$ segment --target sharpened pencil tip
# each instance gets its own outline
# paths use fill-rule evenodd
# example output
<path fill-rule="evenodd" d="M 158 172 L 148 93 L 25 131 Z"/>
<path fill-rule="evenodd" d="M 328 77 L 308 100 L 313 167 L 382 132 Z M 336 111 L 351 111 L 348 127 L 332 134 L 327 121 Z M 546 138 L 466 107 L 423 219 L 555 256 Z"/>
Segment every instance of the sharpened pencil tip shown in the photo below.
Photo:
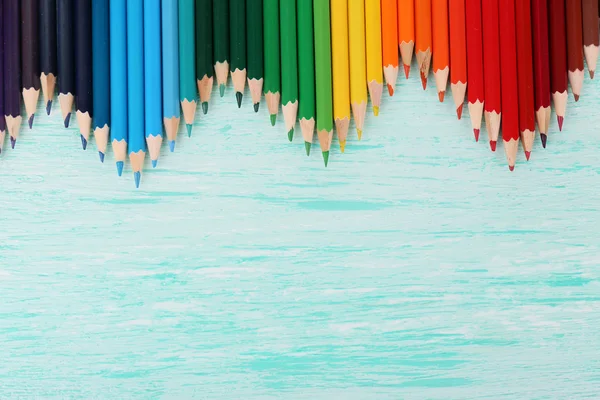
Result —
<path fill-rule="evenodd" d="M 305 146 L 306 154 L 308 157 L 310 154 L 311 147 L 311 143 L 309 142 L 305 142 Z"/>
<path fill-rule="evenodd" d="M 476 142 L 478 142 L 480 133 L 480 129 L 473 129 L 473 131 Z"/>
<path fill-rule="evenodd" d="M 543 148 L 546 148 L 547 138 L 547 134 L 542 133 L 541 132 L 540 137 L 542 144 Z"/>
<path fill-rule="evenodd" d="M 373 112 L 375 117 L 379 116 L 379 106 L 373 106 Z"/>
<path fill-rule="evenodd" d="M 528 161 L 530 160 L 531 152 L 529 151 L 525 151 L 526 160 Z"/>
<path fill-rule="evenodd" d="M 440 91 L 439 93 L 438 91 L 438 98 L 440 103 L 443 103 L 445 95 L 445 92 L 444 91 Z"/>
<path fill-rule="evenodd" d="M 410 65 L 403 64 L 405 65 L 403 65 L 405 76 L 405 78 L 408 79 L 409 77 L 410 69 Z"/>
<path fill-rule="evenodd" d="M 270 122 L 272 126 L 275 126 L 277 115 L 275 114 L 271 114 L 270 117 Z"/>
<path fill-rule="evenodd" d="M 557 115 L 557 120 L 559 128 L 559 131 L 562 131 L 562 129 L 564 121 L 564 117 L 560 116 Z"/>
<path fill-rule="evenodd" d="M 236 99 L 238 107 L 239 108 L 241 108 L 241 106 L 243 95 L 241 92 L 236 92 Z"/>
<path fill-rule="evenodd" d="M 64 127 L 67 128 L 69 127 L 71 114 L 70 113 L 65 117 L 64 122 Z"/>
<path fill-rule="evenodd" d="M 175 146 L 175 141 L 173 140 L 171 141 L 169 141 L 169 146 L 170 152 L 174 152 Z"/>
<path fill-rule="evenodd" d="M 463 104 L 461 104 L 458 108 L 457 106 L 456 112 L 458 120 L 461 120 L 462 116 L 463 108 Z"/>
<path fill-rule="evenodd" d="M 16 144 L 16 138 L 13 138 L 12 136 L 10 137 L 11 149 L 14 149 Z"/>
<path fill-rule="evenodd" d="M 156 168 L 157 166 L 158 160 L 151 160 L 152 168 Z"/>
<path fill-rule="evenodd" d="M 339 144 L 341 153 L 344 153 L 345 151 L 345 149 L 346 141 L 340 141 Z"/>
<path fill-rule="evenodd" d="M 257 113 L 259 110 L 260 103 L 254 103 L 253 107 L 255 112 Z"/>
<path fill-rule="evenodd" d="M 188 132 L 188 137 L 191 137 L 192 129 L 192 124 L 186 124 L 187 134 Z"/>
<path fill-rule="evenodd" d="M 329 151 L 326 151 L 322 152 L 325 168 L 326 167 L 328 166 L 329 152 Z"/>
<path fill-rule="evenodd" d="M 80 135 L 82 146 L 83 150 L 86 150 L 87 146 L 87 141 L 83 135 Z"/>
<path fill-rule="evenodd" d="M 134 179 L 136 187 L 137 188 L 139 188 L 140 184 L 141 176 L 141 172 L 137 171 L 139 172 L 134 172 Z"/>
<path fill-rule="evenodd" d="M 590 79 L 594 79 L 595 71 L 591 70 L 589 70 L 589 73 Z"/>
<path fill-rule="evenodd" d="M 122 174 L 124 166 L 124 162 L 122 161 L 117 161 L 116 164 L 118 175 L 118 176 L 122 176 Z"/>
<path fill-rule="evenodd" d="M 32 129 L 34 121 L 35 114 L 33 114 L 29 117 L 28 122 L 29 128 Z"/>
<path fill-rule="evenodd" d="M 219 88 L 220 97 L 224 97 L 225 89 L 225 84 L 221 84 L 220 83 Z"/>
<path fill-rule="evenodd" d="M 50 100 L 47 102 L 46 109 L 47 115 L 50 115 L 51 113 L 52 104 L 52 100 Z"/>
<path fill-rule="evenodd" d="M 203 114 L 205 114 L 206 115 L 208 111 L 208 102 L 203 102 L 202 105 Z"/>
<path fill-rule="evenodd" d="M 496 151 L 496 147 L 497 143 L 498 142 L 490 140 L 490 143 L 489 141 L 491 151 L 494 152 Z"/>
<path fill-rule="evenodd" d="M 514 165 L 509 165 L 509 169 L 512 173 L 514 171 L 515 167 Z"/>
<path fill-rule="evenodd" d="M 287 137 L 288 135 L 288 139 L 291 143 L 293 140 L 294 132 L 294 128 L 291 128 L 288 132 Z"/>
<path fill-rule="evenodd" d="M 394 95 L 394 88 L 391 84 L 387 84 L 388 92 L 388 93 L 390 97 Z"/>
<path fill-rule="evenodd" d="M 100 163 L 104 163 L 105 154 L 103 152 L 99 151 L 98 152 L 100 161 L 102 162 Z"/>

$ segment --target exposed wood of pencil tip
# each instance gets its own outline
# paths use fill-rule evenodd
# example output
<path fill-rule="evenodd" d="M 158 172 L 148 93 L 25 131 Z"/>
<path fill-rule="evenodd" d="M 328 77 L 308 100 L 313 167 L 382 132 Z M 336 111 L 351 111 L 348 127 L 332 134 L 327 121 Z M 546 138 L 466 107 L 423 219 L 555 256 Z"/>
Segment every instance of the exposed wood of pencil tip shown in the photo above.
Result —
<path fill-rule="evenodd" d="M 167 140 L 170 141 L 176 141 L 180 122 L 180 118 L 176 117 L 173 117 L 169 118 L 165 117 L 164 116 L 163 121 L 165 127 L 165 131 L 167 136 Z"/>
<path fill-rule="evenodd" d="M 205 75 L 199 80 L 197 80 L 197 85 L 201 103 L 206 103 L 210 102 L 211 95 L 212 91 L 213 81 L 213 77 L 209 77 Z"/>
<path fill-rule="evenodd" d="M 465 97 L 467 87 L 467 83 L 459 82 L 455 83 L 457 84 L 452 83 L 451 86 L 452 94 L 458 119 L 460 120 L 462 115 L 462 111 Z"/>
<path fill-rule="evenodd" d="M 302 118 L 299 122 L 301 129 L 303 137 L 304 142 L 308 143 L 312 143 L 315 127 L 315 119 L 313 118 L 308 119 Z"/>
<path fill-rule="evenodd" d="M 549 127 L 550 123 L 551 113 L 551 107 L 540 107 L 536 112 L 536 118 L 538 126 L 538 130 L 540 131 L 540 134 L 548 134 Z"/>
<path fill-rule="evenodd" d="M 447 66 L 444 68 L 438 70 L 434 72 L 434 78 L 436 83 L 436 87 L 438 94 L 438 98 L 440 102 L 443 102 L 449 75 L 449 67 Z"/>
<path fill-rule="evenodd" d="M 22 90 L 22 93 L 24 104 L 28 118 L 35 114 L 39 97 L 40 91 L 39 89 L 37 90 L 33 87 Z"/>
<path fill-rule="evenodd" d="M 277 115 L 279 110 L 280 98 L 280 94 L 279 92 L 273 93 L 269 91 L 265 94 L 265 98 L 267 105 L 268 110 L 270 115 Z"/>
<path fill-rule="evenodd" d="M 500 129 L 501 117 L 501 113 L 493 112 L 486 111 L 485 114 L 486 129 L 487 129 L 489 141 L 493 151 L 495 151 L 495 144 L 498 139 Z"/>
<path fill-rule="evenodd" d="M 215 73 L 217 80 L 218 85 L 226 85 L 227 83 L 228 76 L 229 72 L 229 63 L 226 61 L 222 63 L 217 61 L 214 65 Z"/>
<path fill-rule="evenodd" d="M 10 115 L 6 115 L 5 118 L 6 124 L 6 128 L 10 136 L 12 142 L 15 142 L 18 138 L 20 133 L 20 129 L 22 121 L 22 117 L 20 115 L 15 117 L 14 117 Z"/>
<path fill-rule="evenodd" d="M 424 51 L 417 51 L 416 56 L 419 67 L 423 89 L 426 90 L 427 81 L 430 68 L 432 53 L 430 48 L 428 48 Z"/>
<path fill-rule="evenodd" d="M 78 110 L 76 112 L 76 116 L 79 127 L 80 133 L 86 140 L 86 141 L 89 140 L 89 137 L 91 129 L 92 122 L 92 118 L 89 113 L 88 111 L 84 113 Z"/>
<path fill-rule="evenodd" d="M 399 44 L 401 57 L 402 59 L 405 74 L 405 78 L 408 79 L 411 64 L 414 50 L 414 42 L 412 40 L 408 42 L 404 42 L 404 41 Z"/>
<path fill-rule="evenodd" d="M 94 136 L 96 145 L 99 152 L 106 154 L 107 145 L 108 145 L 109 132 L 109 128 L 107 124 L 102 127 L 97 127 L 94 131 Z"/>
<path fill-rule="evenodd" d="M 394 95 L 395 87 L 397 81 L 398 71 L 399 71 L 398 67 L 395 67 L 390 64 L 391 65 L 385 66 L 384 66 L 383 70 L 386 83 L 388 90 L 389 95 L 392 96 Z"/>
<path fill-rule="evenodd" d="M 56 77 L 51 72 L 47 75 L 42 72 L 40 76 L 41 87 L 44 99 L 45 106 L 47 106 L 49 102 L 53 100 L 56 84 Z"/>
<path fill-rule="evenodd" d="M 127 156 L 127 143 L 124 138 L 121 140 L 112 140 L 112 146 L 114 157 L 116 162 L 123 162 L 126 160 Z"/>
<path fill-rule="evenodd" d="M 241 70 L 236 68 L 235 70 L 231 72 L 232 81 L 235 92 L 243 94 L 245 89 L 246 80 L 246 76 L 247 72 L 245 68 Z"/>
<path fill-rule="evenodd" d="M 353 118 L 354 118 L 356 128 L 359 141 L 361 140 L 363 131 L 367 105 L 365 101 L 363 101 L 359 103 L 352 103 L 351 105 Z"/>
<path fill-rule="evenodd" d="M 139 152 L 130 152 L 129 157 L 130 162 L 132 170 L 134 173 L 138 172 L 142 172 L 143 168 L 143 164 L 145 159 L 146 152 L 142 150 L 137 151 Z"/>
<path fill-rule="evenodd" d="M 337 133 L 340 146 L 340 149 L 342 153 L 345 151 L 345 147 L 349 128 L 350 120 L 348 117 L 343 117 L 345 118 L 339 119 L 339 118 L 335 120 L 335 125 Z"/>
<path fill-rule="evenodd" d="M 298 107 L 299 104 L 297 100 L 293 102 L 289 102 L 286 104 L 282 105 L 282 112 L 284 117 L 284 121 L 286 129 L 286 133 L 294 129 L 297 117 Z"/>
<path fill-rule="evenodd" d="M 253 104 L 258 104 L 261 102 L 263 87 L 263 82 L 264 82 L 263 78 L 259 79 L 254 78 L 252 79 L 248 79 L 248 84 Z"/>
<path fill-rule="evenodd" d="M 161 134 L 155 135 L 149 135 L 146 137 L 146 141 L 149 154 L 152 161 L 158 160 L 163 139 Z"/>
<path fill-rule="evenodd" d="M 323 129 L 317 132 L 318 137 L 321 149 L 322 152 L 326 152 L 330 150 L 332 140 L 333 136 L 333 130 L 329 131 Z"/>
<path fill-rule="evenodd" d="M 181 101 L 181 107 L 183 112 L 185 123 L 188 125 L 192 125 L 194 122 L 195 115 L 197 104 L 198 103 L 194 100 L 190 101 L 186 99 L 185 99 Z"/>
<path fill-rule="evenodd" d="M 511 139 L 507 141 L 504 141 L 504 146 L 506 157 L 508 162 L 509 168 L 512 171 L 514 168 L 517 156 L 519 139 L 515 139 Z"/>
<path fill-rule="evenodd" d="M 73 108 L 74 98 L 73 94 L 69 93 L 65 94 L 60 93 L 58 96 L 63 121 L 65 121 L 65 125 L 67 123 Z"/>

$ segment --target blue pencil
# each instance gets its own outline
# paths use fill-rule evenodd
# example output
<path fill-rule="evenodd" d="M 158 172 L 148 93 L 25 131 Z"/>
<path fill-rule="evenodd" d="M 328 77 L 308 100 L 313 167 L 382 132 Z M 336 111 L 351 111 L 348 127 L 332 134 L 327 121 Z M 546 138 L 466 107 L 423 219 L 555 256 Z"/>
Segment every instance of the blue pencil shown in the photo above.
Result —
<path fill-rule="evenodd" d="M 93 131 L 101 162 L 104 162 L 104 158 L 106 151 L 108 141 L 110 121 L 110 94 L 109 87 L 110 83 L 109 44 L 109 0 L 92 0 L 92 46 L 93 52 L 92 56 L 93 62 L 93 100 L 94 108 Z"/>
<path fill-rule="evenodd" d="M 144 123 L 145 121 L 144 114 L 144 23 L 143 0 L 127 0 L 127 44 L 128 120 L 129 144 L 129 157 L 134 176 L 136 187 L 139 187 L 146 149 Z"/>
<path fill-rule="evenodd" d="M 195 74 L 196 65 L 195 64 L 195 15 L 194 0 L 179 0 L 179 45 L 180 49 L 179 53 L 180 59 L 179 64 L 180 74 L 180 97 L 183 114 L 187 129 L 188 136 L 191 136 L 197 104 L 197 90 Z"/>
<path fill-rule="evenodd" d="M 163 86 L 163 116 L 165 129 L 169 143 L 170 152 L 173 152 L 180 122 L 179 85 L 178 18 L 178 0 L 162 1 L 162 44 Z"/>
<path fill-rule="evenodd" d="M 145 90 L 145 131 L 146 141 L 153 168 L 156 168 L 162 142 L 162 123 L 161 119 L 162 111 L 162 86 L 161 63 L 161 19 L 160 15 L 161 9 L 161 0 L 144 0 L 144 68 Z"/>
<path fill-rule="evenodd" d="M 110 91 L 111 99 L 111 126 L 112 146 L 119 176 L 121 176 L 127 152 L 128 133 L 127 82 L 127 34 L 126 11 L 126 4 L 125 0 L 110 0 L 110 63 L 111 87 Z"/>

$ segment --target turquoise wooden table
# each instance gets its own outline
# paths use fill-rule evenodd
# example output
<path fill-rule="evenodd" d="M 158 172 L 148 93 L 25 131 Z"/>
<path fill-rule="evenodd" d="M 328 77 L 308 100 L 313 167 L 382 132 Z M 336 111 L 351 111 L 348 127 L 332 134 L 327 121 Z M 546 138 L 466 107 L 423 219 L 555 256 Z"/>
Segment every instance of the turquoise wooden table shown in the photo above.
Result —
<path fill-rule="evenodd" d="M 248 92 L 238 112 L 231 84 L 222 100 L 214 95 L 207 117 L 199 112 L 191 139 L 182 125 L 174 154 L 164 144 L 157 170 L 151 170 L 148 159 L 140 190 L 135 189 L 130 168 L 118 179 L 111 151 L 101 165 L 94 145 L 82 152 L 77 125 L 63 130 L 58 108 L 47 118 L 40 107 L 33 132 L 25 127 L 14 152 L 7 148 L 0 158 L 0 330 L 0 392 L 2 398 L 249 398 L 530 399 L 596 397 L 600 391 L 600 275 L 599 264 L 600 80 L 586 81 L 580 102 L 569 102 L 564 131 L 559 134 L 554 116 L 547 150 L 542 149 L 538 137 L 529 163 L 520 150 L 515 172 L 509 173 L 502 146 L 492 155 L 485 140 L 474 143 L 468 113 L 458 122 L 450 99 L 439 105 L 433 84 L 423 93 L 416 73 L 408 81 L 400 80 L 394 98 L 385 97 L 379 119 L 369 114 L 361 143 L 352 130 L 344 155 L 334 141 L 328 169 L 324 168 L 315 137 L 312 156 L 306 158 L 299 128 L 293 143 L 288 143 L 281 113 L 275 128 L 270 127 L 265 103 L 255 115 Z"/>

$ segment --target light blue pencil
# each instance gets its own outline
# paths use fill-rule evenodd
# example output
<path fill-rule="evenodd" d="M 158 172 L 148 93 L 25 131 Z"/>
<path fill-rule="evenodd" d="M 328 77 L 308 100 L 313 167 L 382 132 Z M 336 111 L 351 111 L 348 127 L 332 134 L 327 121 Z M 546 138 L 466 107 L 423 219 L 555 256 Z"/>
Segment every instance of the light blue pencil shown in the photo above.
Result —
<path fill-rule="evenodd" d="M 101 162 L 104 162 L 104 158 L 106 151 L 109 135 L 110 115 L 109 88 L 110 84 L 109 63 L 109 0 L 92 0 L 92 46 L 93 52 L 92 56 L 93 64 L 93 105 L 94 109 L 93 122 L 94 135 Z"/>
<path fill-rule="evenodd" d="M 110 0 L 110 61 L 111 89 L 110 93 L 111 103 L 111 128 L 112 146 L 119 176 L 122 175 L 123 168 L 127 153 L 128 132 L 127 83 L 127 34 L 126 11 L 126 2 L 123 0 Z"/>
<path fill-rule="evenodd" d="M 161 63 L 161 0 L 144 0 L 144 68 L 145 90 L 145 130 L 146 142 L 152 163 L 152 167 L 156 168 L 162 142 L 162 86 Z"/>
<path fill-rule="evenodd" d="M 178 49 L 179 45 L 178 36 L 178 0 L 173 0 L 169 1 L 162 1 L 162 39 L 163 93 L 163 115 L 165 130 L 169 144 L 170 152 L 174 151 L 180 120 L 179 87 L 179 53 Z"/>
<path fill-rule="evenodd" d="M 139 187 L 145 156 L 146 148 L 144 124 L 145 120 L 144 107 L 144 23 L 143 0 L 127 0 L 127 45 L 128 111 L 129 153 L 129 157 L 134 175 L 135 183 L 136 187 Z"/>

